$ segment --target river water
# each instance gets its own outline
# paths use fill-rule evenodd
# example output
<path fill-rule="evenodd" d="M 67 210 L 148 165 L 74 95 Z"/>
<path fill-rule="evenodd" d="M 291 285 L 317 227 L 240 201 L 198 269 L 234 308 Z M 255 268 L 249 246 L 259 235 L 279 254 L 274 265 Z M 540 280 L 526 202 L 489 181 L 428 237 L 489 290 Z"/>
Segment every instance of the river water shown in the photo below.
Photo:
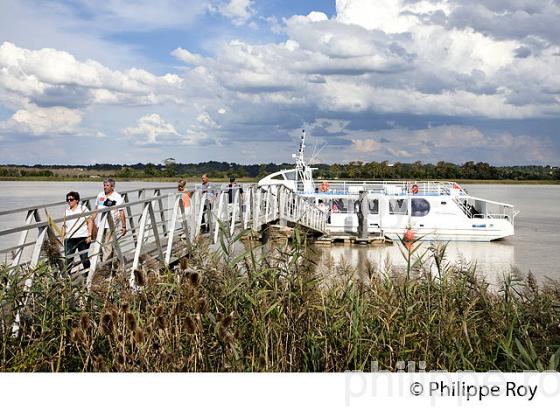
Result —
<path fill-rule="evenodd" d="M 543 280 L 548 277 L 560 280 L 560 185 L 474 185 L 462 184 L 470 194 L 487 199 L 513 204 L 520 212 L 515 221 L 515 236 L 499 241 L 486 243 L 453 242 L 448 245 L 448 256 L 450 260 L 462 259 L 466 262 L 477 262 L 477 272 L 484 274 L 490 280 L 512 271 L 512 266 L 524 273 L 532 271 L 538 279 Z M 38 182 L 0 181 L 0 211 L 45 203 L 63 201 L 66 193 L 71 190 L 77 191 L 84 197 L 96 195 L 102 188 L 102 184 L 98 182 Z M 394 265 L 403 264 L 403 258 L 396 245 L 363 248 L 345 245 L 335 245 L 327 247 L 316 247 L 319 259 L 325 263 L 331 257 L 336 262 L 345 262 L 357 267 L 369 260 L 381 268 L 388 262 Z M 122 191 L 140 188 L 171 185 L 167 183 L 134 181 L 118 183 L 117 190 Z M 22 221 L 0 215 L 0 230 L 21 224 L 24 218 L 23 214 L 18 214 Z M 0 237 L 0 249 L 10 245 Z M 61 217 L 63 210 L 61 206 L 59 214 L 52 217 Z"/>

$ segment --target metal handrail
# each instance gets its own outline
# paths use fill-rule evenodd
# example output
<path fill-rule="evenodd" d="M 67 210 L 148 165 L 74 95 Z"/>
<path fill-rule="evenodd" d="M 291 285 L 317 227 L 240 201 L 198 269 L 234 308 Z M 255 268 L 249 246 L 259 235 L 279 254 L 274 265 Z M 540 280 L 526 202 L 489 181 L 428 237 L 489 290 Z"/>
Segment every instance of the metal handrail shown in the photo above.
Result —
<path fill-rule="evenodd" d="M 281 209 L 289 209 L 280 205 L 280 201 L 290 196 L 295 203 L 297 196 L 286 187 L 275 188 L 274 192 L 253 186 L 227 187 L 213 185 L 207 192 L 196 186 L 191 189 L 191 209 L 187 216 L 183 216 L 189 209 L 178 210 L 178 204 L 182 205 L 182 192 L 177 192 L 175 187 L 157 187 L 130 190 L 122 192 L 125 203 L 66 217 L 41 219 L 39 211 L 44 209 L 46 213 L 48 208 L 66 204 L 61 202 L 4 211 L 4 215 L 27 212 L 25 224 L 0 231 L 0 238 L 19 233 L 21 237 L 17 245 L 0 250 L 0 255 L 15 251 L 12 263 L 13 268 L 27 263 L 33 266 L 37 263 L 46 232 L 50 236 L 54 235 L 52 225 L 79 219 L 96 217 L 96 221 L 103 220 L 99 231 L 109 229 L 110 214 L 124 211 L 129 229 L 126 236 L 118 241 L 126 253 L 132 244 L 134 249 L 143 246 L 139 237 L 150 242 L 166 241 L 178 232 L 177 221 L 188 228 L 190 241 L 200 233 L 201 224 L 211 229 L 214 243 L 218 238 L 218 220 L 226 223 L 232 234 L 236 228 L 251 228 L 258 231 L 264 225 L 273 221 L 283 219 L 323 233 L 327 227 L 321 221 L 326 218 L 320 215 L 321 211 L 312 203 L 301 199 L 292 212 L 281 213 Z M 104 244 L 105 237 L 99 233 L 94 242 L 96 249 L 90 253 L 99 253 Z M 33 246 L 33 257 L 29 260 L 21 262 L 24 249 Z M 127 200 L 129 192 L 139 192 L 140 199 L 132 201 Z M 152 190 L 160 194 L 147 198 L 142 198 L 142 193 Z M 39 236 L 35 242 L 27 239 L 29 232 L 37 232 Z M 233 193 L 233 204 L 229 203 L 229 191 Z M 241 188 L 245 189 L 244 198 L 240 197 Z M 175 190 L 171 194 L 161 194 L 168 190 Z M 91 268 L 90 276 L 95 269 L 95 262 Z M 138 212 L 132 209 L 143 208 Z M 175 240 L 171 239 L 170 247 Z M 87 202 L 87 197 L 81 202 Z M 163 205 L 164 199 L 168 205 Z"/>
<path fill-rule="evenodd" d="M 362 181 L 340 180 L 320 180 L 328 183 L 330 187 L 330 193 L 344 195 L 351 194 L 348 188 L 355 187 L 363 187 L 363 190 L 373 193 L 382 193 L 386 195 L 400 195 L 409 194 L 413 185 L 417 185 L 419 190 L 418 195 L 426 194 L 449 195 L 454 190 L 459 195 L 465 195 L 468 193 L 456 183 L 451 181 L 442 181 L 390 180 L 378 180 Z"/>

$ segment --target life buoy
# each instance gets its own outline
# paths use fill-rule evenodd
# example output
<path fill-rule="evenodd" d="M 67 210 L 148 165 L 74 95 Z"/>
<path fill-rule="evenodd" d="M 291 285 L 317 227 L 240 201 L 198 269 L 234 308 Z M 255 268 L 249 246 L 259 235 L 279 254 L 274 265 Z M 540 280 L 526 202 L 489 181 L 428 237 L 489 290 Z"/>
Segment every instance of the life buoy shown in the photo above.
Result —
<path fill-rule="evenodd" d="M 415 195 L 418 194 L 419 190 L 419 188 L 417 184 L 413 184 L 411 188 L 411 192 Z"/>
<path fill-rule="evenodd" d="M 330 186 L 328 182 L 325 181 L 321 183 L 320 187 L 320 191 L 323 192 L 328 192 L 330 190 Z"/>

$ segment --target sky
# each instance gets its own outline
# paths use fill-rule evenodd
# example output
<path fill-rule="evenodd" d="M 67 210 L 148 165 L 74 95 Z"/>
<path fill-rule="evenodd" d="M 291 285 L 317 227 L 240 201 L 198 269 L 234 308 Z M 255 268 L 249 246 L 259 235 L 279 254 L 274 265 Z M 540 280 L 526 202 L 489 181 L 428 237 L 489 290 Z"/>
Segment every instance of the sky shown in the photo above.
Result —
<path fill-rule="evenodd" d="M 321 163 L 358 161 L 421 162 L 487 162 L 494 165 L 560 165 L 560 0 L 251 0 L 0 0 L 0 163 L 32 164 L 159 163 L 170 156 L 183 163 L 214 160 L 246 164 L 291 161 L 303 128 L 307 135 L 308 156 Z"/>

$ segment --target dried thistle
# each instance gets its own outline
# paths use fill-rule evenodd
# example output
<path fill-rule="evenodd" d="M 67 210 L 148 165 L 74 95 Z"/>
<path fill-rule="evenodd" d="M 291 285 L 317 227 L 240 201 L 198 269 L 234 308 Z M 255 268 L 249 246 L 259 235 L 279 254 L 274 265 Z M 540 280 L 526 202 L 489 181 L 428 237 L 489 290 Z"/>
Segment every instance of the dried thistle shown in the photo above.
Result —
<path fill-rule="evenodd" d="M 110 336 L 112 336 L 114 332 L 115 328 L 115 323 L 113 319 L 113 317 L 110 312 L 105 312 L 101 317 L 100 329 L 102 334 Z"/>
<path fill-rule="evenodd" d="M 226 329 L 226 328 L 219 324 L 218 329 L 218 336 L 223 342 L 228 344 L 232 343 L 234 338 L 232 333 Z"/>
<path fill-rule="evenodd" d="M 129 307 L 130 307 L 128 303 L 124 302 L 121 306 L 122 313 L 123 311 L 125 313 L 129 311 Z"/>
<path fill-rule="evenodd" d="M 163 316 L 164 310 L 163 306 L 162 305 L 158 305 L 155 311 L 155 315 L 159 317 L 159 316 Z"/>
<path fill-rule="evenodd" d="M 126 324 L 129 330 L 134 331 L 135 331 L 137 327 L 137 323 L 136 318 L 131 312 L 127 312 L 125 316 L 125 318 Z"/>
<path fill-rule="evenodd" d="M 186 330 L 188 334 L 192 334 L 195 333 L 196 326 L 194 321 L 191 316 L 187 316 L 185 320 Z"/>
<path fill-rule="evenodd" d="M 125 361 L 125 360 L 124 356 L 120 353 L 118 353 L 116 357 L 117 363 L 120 365 L 124 365 Z"/>
<path fill-rule="evenodd" d="M 232 324 L 234 315 L 234 312 L 231 312 L 229 315 L 225 316 L 221 322 L 221 326 L 223 326 L 225 330 L 226 329 Z"/>
<path fill-rule="evenodd" d="M 208 304 L 205 298 L 201 297 L 202 298 L 199 298 L 196 304 L 196 312 L 202 314 L 206 313 L 208 305 Z"/>
<path fill-rule="evenodd" d="M 101 372 L 105 372 L 107 371 L 105 363 L 105 361 L 102 355 L 95 355 L 93 361 L 93 365 L 94 369 Z"/>
<path fill-rule="evenodd" d="M 188 262 L 187 258 L 181 258 L 179 261 L 180 268 L 183 270 L 186 270 L 188 266 Z"/>
<path fill-rule="evenodd" d="M 139 328 L 137 328 L 134 332 L 134 340 L 136 344 L 143 344 L 145 341 L 145 335 L 143 330 Z"/>
<path fill-rule="evenodd" d="M 191 272 L 189 276 L 190 285 L 196 288 L 200 283 L 200 276 L 198 272 L 194 271 L 192 272 Z"/>
<path fill-rule="evenodd" d="M 111 307 L 110 312 L 110 313 L 115 324 L 116 325 L 118 321 L 118 311 L 113 307 Z"/>
<path fill-rule="evenodd" d="M 91 329 L 92 325 L 89 317 L 86 313 L 82 313 L 80 316 L 80 328 L 85 332 L 86 332 Z"/>
<path fill-rule="evenodd" d="M 86 342 L 86 338 L 84 333 L 82 329 L 78 328 L 73 328 L 71 332 L 71 340 L 77 343 L 85 344 Z"/>
<path fill-rule="evenodd" d="M 157 316 L 155 323 L 156 328 L 162 330 L 163 330 L 167 327 L 167 323 L 166 319 L 162 316 Z"/>
<path fill-rule="evenodd" d="M 139 286 L 145 286 L 146 282 L 145 277 L 143 273 L 140 269 L 135 269 L 134 272 L 135 284 Z"/>
<path fill-rule="evenodd" d="M 117 338 L 118 342 L 122 343 L 124 340 L 124 336 L 122 334 L 118 334 Z"/>

